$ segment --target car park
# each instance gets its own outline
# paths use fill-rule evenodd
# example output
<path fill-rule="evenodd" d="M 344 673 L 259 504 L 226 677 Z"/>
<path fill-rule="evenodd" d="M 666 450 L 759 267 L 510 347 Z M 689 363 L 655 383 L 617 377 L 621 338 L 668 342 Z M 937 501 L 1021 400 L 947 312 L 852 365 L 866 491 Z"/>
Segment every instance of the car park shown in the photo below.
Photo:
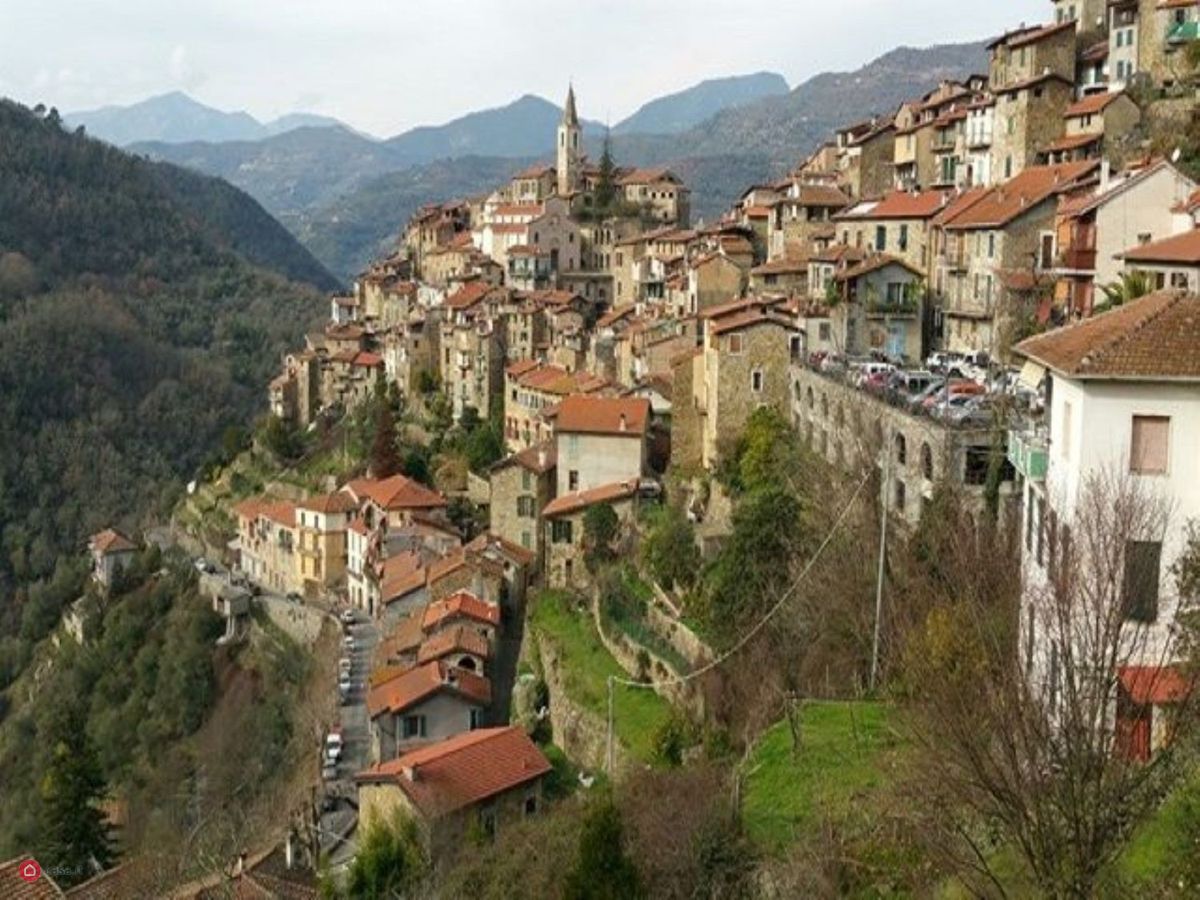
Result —
<path fill-rule="evenodd" d="M 896 369 L 891 363 L 870 361 L 862 363 L 857 367 L 855 382 L 858 386 L 862 387 L 869 383 L 881 384 Z"/>

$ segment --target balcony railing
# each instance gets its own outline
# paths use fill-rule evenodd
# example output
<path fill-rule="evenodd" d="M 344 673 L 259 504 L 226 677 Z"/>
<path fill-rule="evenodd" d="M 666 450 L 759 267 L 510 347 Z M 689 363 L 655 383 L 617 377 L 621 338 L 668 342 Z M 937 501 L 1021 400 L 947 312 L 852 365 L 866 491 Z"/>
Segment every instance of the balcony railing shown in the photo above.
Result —
<path fill-rule="evenodd" d="M 1066 248 L 1059 255 L 1059 266 L 1064 269 L 1089 271 L 1095 269 L 1097 253 L 1096 249 L 1076 248 Z"/>
<path fill-rule="evenodd" d="M 1025 478 L 1034 481 L 1043 481 L 1047 475 L 1048 457 L 1048 443 L 1045 435 L 1033 430 L 1010 430 L 1009 435 L 1007 456 L 1016 471 Z"/>
<path fill-rule="evenodd" d="M 886 316 L 907 317 L 916 315 L 918 311 L 918 304 L 916 299 L 905 299 L 897 300 L 873 300 L 866 303 L 866 311 L 868 315 L 873 317 Z"/>

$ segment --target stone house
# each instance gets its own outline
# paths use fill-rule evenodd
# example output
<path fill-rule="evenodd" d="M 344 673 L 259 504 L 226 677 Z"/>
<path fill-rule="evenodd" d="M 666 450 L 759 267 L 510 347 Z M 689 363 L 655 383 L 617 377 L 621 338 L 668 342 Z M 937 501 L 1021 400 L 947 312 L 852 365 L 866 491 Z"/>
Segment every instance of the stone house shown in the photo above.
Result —
<path fill-rule="evenodd" d="M 1141 120 L 1141 111 L 1137 104 L 1122 91 L 1093 94 L 1083 97 L 1064 111 L 1065 133 L 1063 137 L 1047 146 L 1042 154 L 1043 161 L 1050 164 L 1107 156 L 1111 158 L 1114 144 L 1128 136 Z"/>
<path fill-rule="evenodd" d="M 1055 222 L 1057 252 L 1055 296 L 1055 306 L 1067 320 L 1090 314 L 1100 287 L 1117 281 L 1123 267 L 1120 257 L 1125 250 L 1168 237 L 1177 230 L 1172 209 L 1196 191 L 1197 185 L 1165 160 L 1153 164 L 1110 175 L 1107 163 L 1101 162 L 1099 179 L 1059 199 Z"/>
<path fill-rule="evenodd" d="M 1169 237 L 1127 250 L 1122 254 L 1126 271 L 1137 271 L 1146 273 L 1151 276 L 1154 287 L 1184 290 L 1194 293 L 1200 293 L 1200 228 Z"/>
<path fill-rule="evenodd" d="M 351 517 L 357 513 L 357 505 L 351 495 L 341 490 L 327 494 L 311 497 L 296 504 L 297 538 L 301 577 L 306 595 L 315 597 L 335 587 L 340 587 L 345 584 L 347 549 L 347 529 Z"/>
<path fill-rule="evenodd" d="M 679 316 L 695 315 L 706 308 L 725 302 L 741 294 L 746 282 L 746 270 L 718 249 L 699 256 L 687 262 L 685 288 L 686 294 L 685 303 L 675 306 L 673 313 Z"/>
<path fill-rule="evenodd" d="M 1070 20 L 1047 25 L 1023 26 L 1000 36 L 987 45 L 990 55 L 989 85 L 994 94 L 1017 84 L 1028 83 L 1041 76 L 1051 74 L 1073 85 L 1075 76 L 1077 35 L 1075 23 Z"/>
<path fill-rule="evenodd" d="M 1070 21 L 1074 23 L 1079 34 L 1090 36 L 1104 33 L 1107 28 L 1107 0 L 1051 0 L 1054 7 L 1054 23 L 1059 24 Z"/>
<path fill-rule="evenodd" d="M 356 775 L 362 825 L 367 829 L 377 822 L 391 827 L 399 815 L 417 821 L 430 858 L 437 860 L 461 854 L 474 833 L 493 839 L 501 831 L 539 813 L 542 807 L 542 783 L 553 767 L 519 726 L 507 726 L 477 730 L 408 752 L 394 760 L 378 764 Z"/>
<path fill-rule="evenodd" d="M 842 245 L 868 248 L 871 252 L 890 255 L 904 261 L 924 278 L 929 279 L 932 259 L 930 235 L 931 222 L 950 200 L 952 193 L 939 190 L 912 191 L 895 190 L 879 199 L 862 201 L 835 216 L 835 227 Z"/>
<path fill-rule="evenodd" d="M 687 400 L 696 410 L 700 432 L 700 465 L 711 470 L 727 447 L 742 431 L 751 413 L 761 406 L 773 406 L 786 413 L 788 399 L 787 368 L 793 353 L 799 354 L 801 337 L 798 326 L 779 309 L 777 302 L 756 298 L 708 312 L 703 322 L 702 352 L 692 359 L 692 397 Z M 676 414 L 671 427 L 684 427 Z"/>
<path fill-rule="evenodd" d="M 901 105 L 895 117 L 895 133 L 893 162 L 894 186 L 905 191 L 929 185 L 933 167 L 932 145 L 934 133 L 933 121 L 922 117 L 920 103 L 908 102 Z"/>
<path fill-rule="evenodd" d="M 839 335 L 843 352 L 857 357 L 870 352 L 884 353 L 887 357 L 919 362 L 924 359 L 922 273 L 904 260 L 888 254 L 872 253 L 861 262 L 838 271 L 834 278 L 840 300 L 831 310 L 834 329 Z"/>
<path fill-rule="evenodd" d="M 484 726 L 485 712 L 491 701 L 491 684 L 487 677 L 434 660 L 399 673 L 368 688 L 366 705 L 371 724 L 371 758 L 379 762 L 394 759 L 410 748 L 473 730 Z"/>
<path fill-rule="evenodd" d="M 439 345 L 441 334 L 440 323 L 437 310 L 422 311 L 416 309 L 406 320 L 389 328 L 383 336 L 382 356 L 384 361 L 385 375 L 389 383 L 397 385 L 402 397 L 409 398 L 418 393 L 418 380 L 422 372 L 432 376 L 439 372 Z"/>
<path fill-rule="evenodd" d="M 849 205 L 850 199 L 836 185 L 821 183 L 807 183 L 794 179 L 775 207 L 769 235 L 768 260 L 786 258 L 790 246 L 805 252 L 811 247 L 814 233 L 826 231 L 834 214 Z"/>
<path fill-rule="evenodd" d="M 643 398 L 572 395 L 561 401 L 554 415 L 554 433 L 556 448 L 556 479 L 555 496 L 564 496 L 614 483 L 640 479 L 646 468 L 646 444 L 650 420 L 650 402 Z"/>
<path fill-rule="evenodd" d="M 751 269 L 749 275 L 749 290 L 753 293 L 782 293 L 790 295 L 807 295 L 809 261 L 806 256 L 792 258 L 784 257 L 770 260 Z"/>
<path fill-rule="evenodd" d="M 1023 81 L 1011 81 L 995 89 L 994 125 L 991 152 L 991 170 L 994 181 L 1006 181 L 1018 175 L 1026 168 L 1037 164 L 1039 157 L 1062 138 L 1065 130 L 1064 113 L 1074 101 L 1074 80 L 1051 71 Z M 1074 35 L 1073 30 L 1062 33 Z"/>
<path fill-rule="evenodd" d="M 489 523 L 493 533 L 535 554 L 535 571 L 541 572 L 545 563 L 541 511 L 553 498 L 556 485 L 556 447 L 552 440 L 512 454 L 493 465 L 489 473 L 490 490 Z"/>
<path fill-rule="evenodd" d="M 266 590 L 281 594 L 299 593 L 304 589 L 299 560 L 296 508 L 292 503 L 259 497 L 245 500 L 233 508 L 238 520 L 238 536 L 239 566 L 248 578 Z"/>
<path fill-rule="evenodd" d="M 95 582 L 105 588 L 110 588 L 117 573 L 126 568 L 136 557 L 138 550 L 136 543 L 116 529 L 109 528 L 90 536 L 88 543 L 88 551 L 92 558 L 92 576 Z"/>
<path fill-rule="evenodd" d="M 850 245 L 843 243 L 836 243 L 812 255 L 808 261 L 807 287 L 809 299 L 819 302 L 835 298 L 835 276 L 839 271 L 862 262 L 867 257 L 867 251 L 860 245 Z M 853 236 L 855 240 L 861 240 L 863 234 L 856 230 Z"/>
<path fill-rule="evenodd" d="M 995 359 L 1007 353 L 1011 330 L 1024 318 L 1035 314 L 1027 305 L 1029 290 L 1051 276 L 1056 263 L 1055 224 L 1058 197 L 1092 177 L 1100 164 L 1095 160 L 1051 166 L 1031 167 L 1005 183 L 970 198 L 941 221 L 939 273 L 935 283 L 939 286 L 945 324 L 944 347 L 963 352 L 985 350 Z M 1046 295 L 1052 291 L 1047 281 Z"/>
<path fill-rule="evenodd" d="M 1157 85 L 1170 86 L 1189 78 L 1189 69 L 1183 51 L 1190 42 L 1200 38 L 1200 5 L 1190 0 L 1109 0 L 1109 60 L 1110 82 L 1117 89 L 1127 86 L 1137 74 L 1142 73 Z"/>
<path fill-rule="evenodd" d="M 550 438 L 552 430 L 545 417 L 546 412 L 570 395 L 594 393 L 606 388 L 608 381 L 585 371 L 570 372 L 560 367 L 523 359 L 505 368 L 504 417 L 505 445 L 512 451 L 525 449 Z"/>
<path fill-rule="evenodd" d="M 878 196 L 893 186 L 896 127 L 893 117 L 874 119 L 840 129 L 836 133 L 839 179 L 842 186 L 851 198 Z"/>
<path fill-rule="evenodd" d="M 540 203 L 555 193 L 557 180 L 555 166 L 545 163 L 535 163 L 520 171 L 510 179 L 508 198 L 512 204 L 523 204 Z"/>
<path fill-rule="evenodd" d="M 690 191 L 681 179 L 668 169 L 662 168 L 639 169 L 621 174 L 617 179 L 617 184 L 627 202 L 634 203 L 646 208 L 650 217 L 657 221 L 675 226 L 686 226 L 690 218 Z"/>
<path fill-rule="evenodd" d="M 584 523 L 588 508 L 602 504 L 609 505 L 616 514 L 620 527 L 627 530 L 636 520 L 638 479 L 634 478 L 626 481 L 606 484 L 596 488 L 559 495 L 542 510 L 545 531 L 546 581 L 550 588 L 581 588 L 590 581 L 584 560 L 585 546 Z"/>
<path fill-rule="evenodd" d="M 966 113 L 964 143 L 965 169 L 960 184 L 964 188 L 983 186 L 989 186 L 993 183 L 992 166 L 992 145 L 995 117 L 995 98 L 989 95 L 984 95 L 967 104 L 965 108 Z"/>
<path fill-rule="evenodd" d="M 453 418 L 458 421 L 467 407 L 475 408 L 481 418 L 488 419 L 502 398 L 506 332 L 503 320 L 487 315 L 481 303 L 462 310 L 451 305 L 452 297 L 447 300 L 450 318 L 440 324 L 439 348 L 441 355 L 439 364 L 443 391 L 450 398 Z"/>

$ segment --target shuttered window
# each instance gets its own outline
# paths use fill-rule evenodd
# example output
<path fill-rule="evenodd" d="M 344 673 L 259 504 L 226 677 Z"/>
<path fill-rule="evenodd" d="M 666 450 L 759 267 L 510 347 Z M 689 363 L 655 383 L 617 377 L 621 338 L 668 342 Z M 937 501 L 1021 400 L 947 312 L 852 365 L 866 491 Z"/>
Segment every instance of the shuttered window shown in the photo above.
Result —
<path fill-rule="evenodd" d="M 1155 541 L 1127 541 L 1125 552 L 1125 566 L 1123 588 L 1123 609 L 1126 619 L 1147 623 L 1155 621 L 1158 611 L 1159 587 L 1162 544 Z"/>
<path fill-rule="evenodd" d="M 1168 470 L 1168 455 L 1170 418 L 1161 416 L 1142 416 L 1134 415 L 1132 421 L 1132 433 L 1130 457 L 1130 471 L 1139 474 L 1166 474 Z"/>

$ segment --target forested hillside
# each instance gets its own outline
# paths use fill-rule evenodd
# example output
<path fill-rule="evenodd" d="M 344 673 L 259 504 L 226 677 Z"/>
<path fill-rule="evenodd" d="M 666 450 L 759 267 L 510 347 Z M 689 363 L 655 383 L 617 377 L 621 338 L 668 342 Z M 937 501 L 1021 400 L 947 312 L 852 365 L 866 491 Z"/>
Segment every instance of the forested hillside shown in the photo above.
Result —
<path fill-rule="evenodd" d="M 190 477 L 225 441 L 234 446 L 263 404 L 263 386 L 284 348 L 295 345 L 307 325 L 319 318 L 324 300 L 316 288 L 276 274 L 281 271 L 329 287 L 331 277 L 248 197 L 220 182 L 139 159 L 62 128 L 55 113 L 41 115 L 0 100 L 0 408 L 0 635 L 0 689 L 23 667 L 33 644 L 51 628 L 66 597 L 46 583 L 62 556 L 77 558 L 89 533 L 112 523 L 133 530 L 167 508 L 181 480 Z"/>

